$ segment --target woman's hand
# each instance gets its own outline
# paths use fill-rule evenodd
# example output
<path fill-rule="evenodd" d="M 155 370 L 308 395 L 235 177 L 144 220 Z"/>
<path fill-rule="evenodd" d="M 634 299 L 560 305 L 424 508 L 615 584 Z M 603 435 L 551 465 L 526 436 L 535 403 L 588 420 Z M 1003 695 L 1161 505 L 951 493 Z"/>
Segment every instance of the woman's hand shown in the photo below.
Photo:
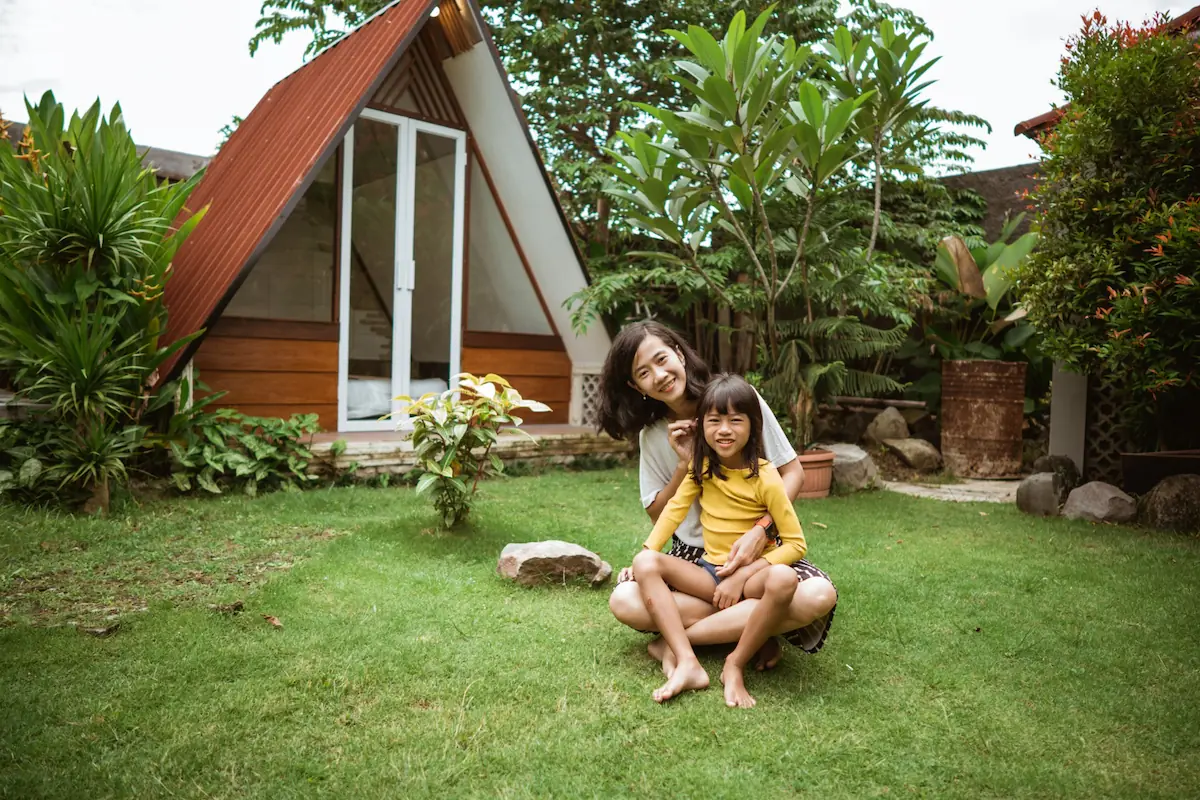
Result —
<path fill-rule="evenodd" d="M 629 581 L 634 580 L 634 575 L 632 565 L 621 569 L 618 574 L 617 584 Z"/>
<path fill-rule="evenodd" d="M 761 557 L 768 543 L 768 538 L 765 530 L 761 527 L 756 525 L 743 535 L 734 543 L 724 564 L 717 567 L 715 571 L 718 576 L 724 579 L 732 575 L 741 567 L 752 563 Z"/>
<path fill-rule="evenodd" d="M 695 426 L 695 420 L 689 419 L 669 423 L 667 429 L 669 442 L 683 464 L 692 461 L 694 444 Z"/>

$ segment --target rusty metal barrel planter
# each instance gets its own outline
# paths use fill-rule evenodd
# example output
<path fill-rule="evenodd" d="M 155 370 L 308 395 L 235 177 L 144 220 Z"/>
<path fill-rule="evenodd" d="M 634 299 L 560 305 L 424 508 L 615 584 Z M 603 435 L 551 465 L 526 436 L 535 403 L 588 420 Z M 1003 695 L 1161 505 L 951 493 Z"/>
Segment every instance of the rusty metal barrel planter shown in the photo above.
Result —
<path fill-rule="evenodd" d="M 1009 477 L 1018 475 L 1021 469 L 1026 363 L 985 360 L 944 361 L 942 365 L 941 438 L 942 454 L 946 468 L 956 476 L 984 478 Z"/>

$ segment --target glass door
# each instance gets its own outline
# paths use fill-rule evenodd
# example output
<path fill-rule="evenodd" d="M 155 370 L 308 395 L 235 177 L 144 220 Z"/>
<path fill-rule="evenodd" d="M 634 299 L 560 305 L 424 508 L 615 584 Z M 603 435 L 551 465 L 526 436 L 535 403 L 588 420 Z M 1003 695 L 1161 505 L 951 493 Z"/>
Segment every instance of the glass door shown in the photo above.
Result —
<path fill-rule="evenodd" d="M 459 370 L 465 188 L 465 133 L 370 109 L 365 110 L 347 135 L 343 149 L 339 375 L 339 430 L 386 430 L 395 427 L 401 410 L 394 397 L 444 391 Z"/>

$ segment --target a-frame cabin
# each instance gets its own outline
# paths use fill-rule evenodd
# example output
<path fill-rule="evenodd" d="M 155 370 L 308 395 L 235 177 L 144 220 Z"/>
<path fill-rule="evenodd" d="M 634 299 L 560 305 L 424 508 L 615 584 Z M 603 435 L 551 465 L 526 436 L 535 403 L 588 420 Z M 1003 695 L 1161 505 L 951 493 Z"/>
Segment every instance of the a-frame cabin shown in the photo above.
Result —
<path fill-rule="evenodd" d="M 586 284 L 582 261 L 479 9 L 471 0 L 397 0 L 270 89 L 214 158 L 188 204 L 194 209 L 209 205 L 208 214 L 178 254 L 167 290 L 168 340 L 205 328 L 206 333 L 166 368 L 170 376 L 193 364 L 209 387 L 229 392 L 223 403 L 259 417 L 316 412 L 327 431 L 386 430 L 396 425 L 380 417 L 394 411 L 392 397 L 442 390 L 455 372 L 500 373 L 524 394 L 553 407 L 529 422 L 586 424 L 591 420 L 597 377 L 610 340 L 600 324 L 575 337 L 563 301 Z"/>

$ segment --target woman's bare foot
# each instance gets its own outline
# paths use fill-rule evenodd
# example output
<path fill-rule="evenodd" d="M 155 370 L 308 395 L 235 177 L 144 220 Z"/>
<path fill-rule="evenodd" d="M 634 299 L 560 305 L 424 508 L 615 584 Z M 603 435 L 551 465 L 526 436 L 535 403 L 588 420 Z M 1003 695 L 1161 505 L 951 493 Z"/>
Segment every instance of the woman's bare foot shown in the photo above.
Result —
<path fill-rule="evenodd" d="M 648 646 L 647 650 L 651 657 L 660 662 L 663 673 L 668 679 L 671 678 L 676 668 L 676 660 L 673 652 L 667 645 L 665 641 L 660 637 L 652 641 Z"/>
<path fill-rule="evenodd" d="M 743 669 L 732 664 L 727 661 L 722 671 L 721 680 L 724 687 L 725 700 L 728 707 L 752 708 L 756 705 L 756 701 L 748 692 L 745 687 Z"/>
<path fill-rule="evenodd" d="M 709 685 L 709 677 L 698 661 L 694 659 L 678 663 L 672 675 L 665 684 L 653 692 L 653 697 L 656 702 L 662 703 L 686 691 L 707 689 Z"/>
<path fill-rule="evenodd" d="M 760 671 L 769 670 L 777 666 L 782 656 L 782 650 L 778 637 L 771 637 L 755 655 L 755 665 L 756 671 Z"/>

